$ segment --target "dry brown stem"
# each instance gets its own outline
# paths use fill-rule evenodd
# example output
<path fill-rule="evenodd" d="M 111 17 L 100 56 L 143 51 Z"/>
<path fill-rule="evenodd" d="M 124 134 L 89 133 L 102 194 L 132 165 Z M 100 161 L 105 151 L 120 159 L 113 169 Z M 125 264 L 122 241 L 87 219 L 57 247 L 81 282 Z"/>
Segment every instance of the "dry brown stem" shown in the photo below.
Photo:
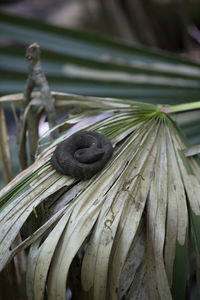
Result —
<path fill-rule="evenodd" d="M 40 91 L 41 97 L 50 127 L 51 128 L 56 125 L 56 113 L 54 105 L 54 100 L 50 92 L 49 86 L 44 73 L 41 66 L 40 59 L 40 48 L 37 43 L 33 43 L 27 48 L 26 55 L 26 60 L 28 61 L 29 67 L 28 79 L 27 80 L 24 92 L 24 97 L 21 112 L 21 119 L 23 124 L 19 134 L 19 146 L 20 160 L 22 169 L 26 168 L 29 160 L 31 164 L 34 162 L 37 145 L 38 137 L 38 133 L 37 122 L 33 108 L 30 104 L 32 91 L 36 86 Z M 29 146 L 29 158 L 27 160 L 26 141 L 26 132 L 28 132 Z M 58 132 L 59 131 L 55 130 L 50 134 L 53 139 L 58 136 Z"/>

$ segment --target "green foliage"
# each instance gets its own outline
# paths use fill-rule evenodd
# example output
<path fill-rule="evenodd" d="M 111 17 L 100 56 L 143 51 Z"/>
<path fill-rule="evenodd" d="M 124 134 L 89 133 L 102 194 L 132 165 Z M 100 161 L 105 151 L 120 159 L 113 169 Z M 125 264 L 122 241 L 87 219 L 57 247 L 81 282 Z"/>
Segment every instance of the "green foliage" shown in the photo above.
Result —
<path fill-rule="evenodd" d="M 178 56 L 156 50 L 126 44 L 104 37 L 85 32 L 66 29 L 46 24 L 41 22 L 3 14 L 0 14 L 0 28 L 2 35 L 16 42 L 19 46 L 15 46 L 0 47 L 0 73 L 3 75 L 0 83 L 0 93 L 5 94 L 22 91 L 24 86 L 24 82 L 27 76 L 27 67 L 24 58 L 25 46 L 33 42 L 38 42 L 42 49 L 42 64 L 49 81 L 51 89 L 70 93 L 109 97 L 116 97 L 137 100 L 154 103 L 175 103 L 195 101 L 200 99 L 199 92 L 199 84 L 200 74 L 199 65 L 184 59 Z"/>

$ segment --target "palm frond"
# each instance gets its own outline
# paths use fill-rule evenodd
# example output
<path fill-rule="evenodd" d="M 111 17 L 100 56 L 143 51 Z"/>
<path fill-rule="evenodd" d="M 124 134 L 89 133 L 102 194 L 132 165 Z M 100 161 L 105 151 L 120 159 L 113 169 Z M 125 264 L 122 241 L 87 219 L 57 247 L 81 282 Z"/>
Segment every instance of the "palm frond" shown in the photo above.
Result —
<path fill-rule="evenodd" d="M 79 112 L 61 124 L 73 124 L 79 122 L 79 127 L 74 126 L 63 134 L 56 142 L 45 149 L 38 157 L 35 163 L 17 177 L 0 192 L 1 205 L 0 220 L 0 265 L 2 269 L 18 251 L 31 245 L 28 258 L 27 289 L 29 299 L 43 299 L 46 290 L 49 299 L 66 299 L 66 287 L 72 272 L 70 268 L 76 256 L 80 255 L 82 263 L 81 275 L 82 289 L 85 299 L 115 299 L 124 293 L 131 299 L 154 299 L 177 299 L 185 293 L 188 275 L 188 270 L 184 264 L 180 264 L 180 258 L 189 263 L 188 253 L 189 233 L 194 232 L 196 247 L 196 255 L 199 256 L 198 226 L 200 211 L 199 195 L 200 191 L 199 163 L 195 157 L 186 158 L 182 152 L 186 146 L 182 133 L 170 116 L 164 112 L 160 106 L 137 102 L 95 98 L 90 103 L 90 98 L 71 96 L 71 102 L 82 101 L 82 106 L 91 105 L 93 108 L 88 115 L 86 110 Z M 115 145 L 114 154 L 103 170 L 88 181 L 78 182 L 70 177 L 62 175 L 53 170 L 49 161 L 56 144 L 70 135 L 75 131 L 84 129 L 97 131 L 106 135 Z M 37 215 L 41 209 L 41 204 L 45 205 L 37 229 L 13 250 L 11 246 L 16 236 L 30 215 L 37 221 Z M 130 275 L 125 268 L 133 252 L 142 247 L 141 255 L 137 254 L 137 265 Z M 91 118 L 87 125 L 80 121 L 86 117 L 106 112 L 105 116 L 95 121 Z M 57 101 L 62 101 L 70 95 L 59 94 Z M 123 284 L 122 276 L 128 277 L 128 283 Z M 36 93 L 32 101 L 41 101 Z M 127 292 L 122 292 L 122 285 Z"/>
<path fill-rule="evenodd" d="M 53 26 L 39 21 L 29 20 L 24 18 L 0 13 L 0 30 L 5 37 L 9 38 L 18 43 L 18 47 L 8 46 L 4 47 L 0 47 L 0 71 L 3 75 L 0 84 L 0 93 L 5 94 L 19 92 L 23 90 L 27 72 L 26 62 L 24 60 L 24 46 L 34 42 L 38 42 L 42 49 L 42 58 L 44 71 L 48 78 L 52 90 L 57 90 L 61 92 L 66 92 L 84 95 L 121 98 L 153 103 L 170 104 L 195 101 L 199 101 L 199 81 L 200 77 L 199 64 L 187 60 L 178 56 L 167 53 L 162 51 L 149 49 L 144 47 L 125 44 L 100 35 Z M 19 47 L 20 43 L 23 47 Z"/>

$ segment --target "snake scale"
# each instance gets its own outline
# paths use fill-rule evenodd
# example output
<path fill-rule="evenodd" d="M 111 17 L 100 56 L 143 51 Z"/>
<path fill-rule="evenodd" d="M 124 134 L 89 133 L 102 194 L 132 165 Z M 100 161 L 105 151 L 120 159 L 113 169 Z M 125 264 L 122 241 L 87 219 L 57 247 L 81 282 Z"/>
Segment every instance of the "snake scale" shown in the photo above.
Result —
<path fill-rule="evenodd" d="M 95 174 L 102 169 L 112 155 L 113 151 L 113 147 L 111 143 L 107 137 L 97 132 L 87 131 L 79 132 L 73 134 L 67 139 L 63 142 L 58 145 L 55 150 L 51 159 L 51 163 L 54 168 L 62 174 L 69 175 L 77 179 L 85 180 L 91 178 Z"/>

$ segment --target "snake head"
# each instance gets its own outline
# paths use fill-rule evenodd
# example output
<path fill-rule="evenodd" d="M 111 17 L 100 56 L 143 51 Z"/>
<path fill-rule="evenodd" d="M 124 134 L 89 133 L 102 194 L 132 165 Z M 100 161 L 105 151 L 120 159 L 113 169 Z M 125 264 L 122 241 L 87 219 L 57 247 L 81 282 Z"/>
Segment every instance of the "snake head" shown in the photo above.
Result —
<path fill-rule="evenodd" d="M 97 147 L 96 143 L 93 143 L 90 147 L 86 148 L 78 149 L 79 150 L 75 151 L 74 156 L 75 159 L 82 163 L 92 163 L 97 161 L 101 159 L 105 152 L 103 149 Z"/>

